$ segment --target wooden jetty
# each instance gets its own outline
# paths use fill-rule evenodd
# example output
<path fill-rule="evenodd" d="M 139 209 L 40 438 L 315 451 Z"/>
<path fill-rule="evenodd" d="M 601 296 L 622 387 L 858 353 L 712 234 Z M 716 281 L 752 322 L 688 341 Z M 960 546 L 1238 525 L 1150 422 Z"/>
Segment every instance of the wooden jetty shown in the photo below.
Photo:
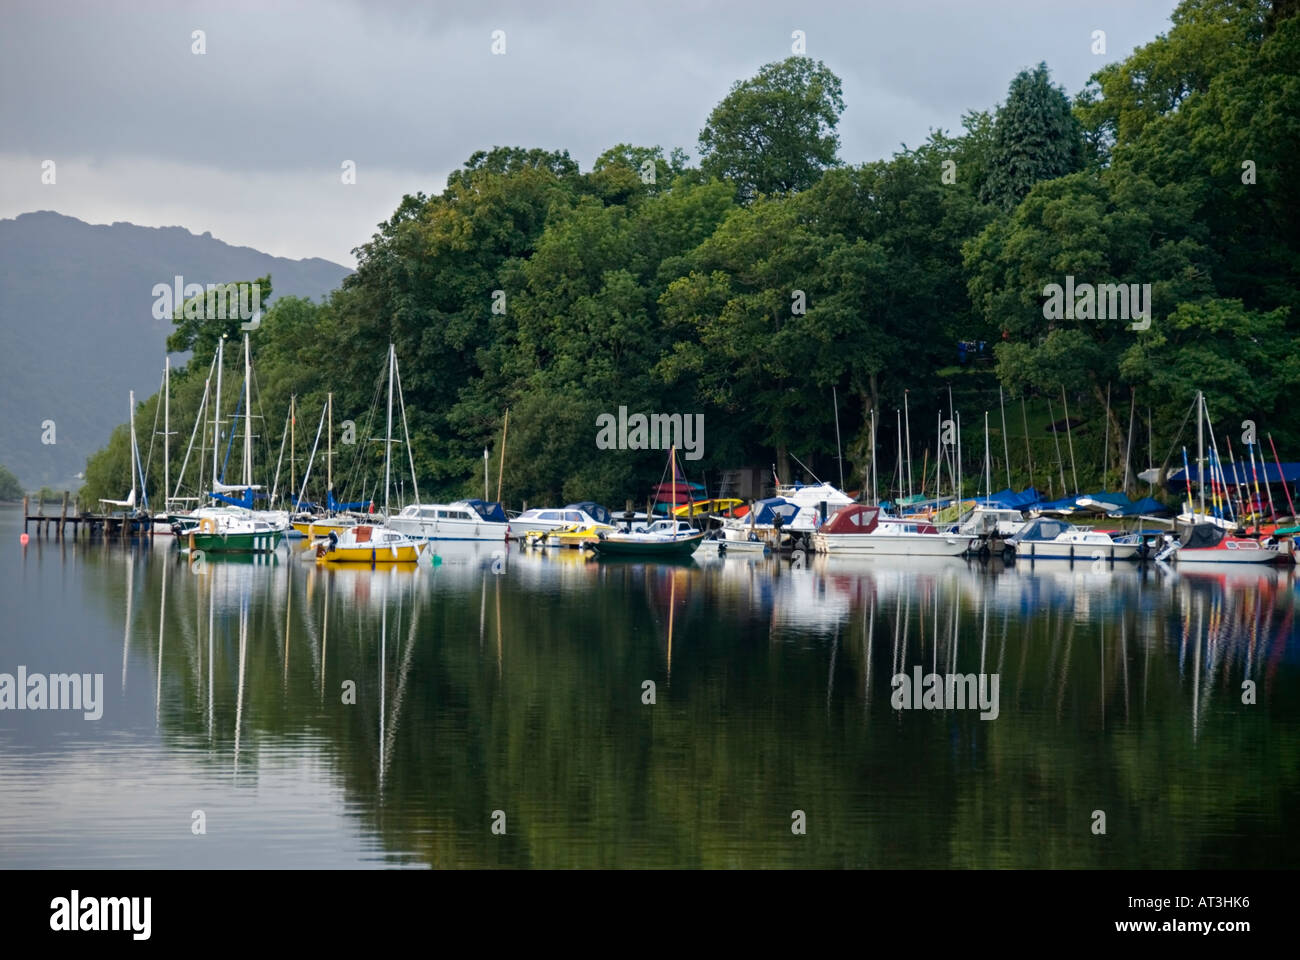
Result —
<path fill-rule="evenodd" d="M 148 516 L 130 516 L 123 514 L 96 514 L 81 511 L 79 501 L 73 503 L 71 515 L 69 511 L 69 495 L 65 490 L 57 514 L 46 514 L 44 497 L 38 497 L 37 512 L 33 514 L 30 510 L 30 498 L 25 496 L 23 501 L 24 533 L 29 533 L 29 528 L 34 525 L 36 537 L 53 537 L 58 540 L 63 540 L 67 527 L 71 527 L 73 538 L 79 536 L 84 529 L 89 538 L 115 539 L 147 536 L 154 536 L 153 518 Z"/>

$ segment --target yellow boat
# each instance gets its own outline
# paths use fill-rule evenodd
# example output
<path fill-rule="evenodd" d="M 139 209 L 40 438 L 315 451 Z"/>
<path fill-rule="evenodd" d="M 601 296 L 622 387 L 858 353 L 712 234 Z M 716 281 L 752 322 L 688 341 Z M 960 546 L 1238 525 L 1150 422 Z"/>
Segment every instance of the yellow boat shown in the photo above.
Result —
<path fill-rule="evenodd" d="M 580 548 L 599 538 L 601 532 L 613 532 L 616 528 L 610 525 L 598 524 L 573 524 L 551 530 L 536 530 L 526 532 L 522 538 L 525 545 L 531 547 L 557 547 Z"/>
<path fill-rule="evenodd" d="M 710 513 L 724 513 L 744 504 L 743 500 L 732 498 L 720 498 L 700 500 L 673 508 L 672 513 L 676 516 L 691 516 Z"/>
<path fill-rule="evenodd" d="M 318 542 L 316 548 L 316 563 L 355 563 L 371 565 L 380 564 L 417 563 L 428 541 L 414 540 L 380 525 L 359 524 L 337 531 L 330 539 Z"/>
<path fill-rule="evenodd" d="M 545 539 L 546 545 L 573 548 L 581 548 L 594 541 L 598 540 L 601 532 L 615 532 L 616 528 L 610 525 L 602 524 L 577 524 L 551 532 Z"/>
<path fill-rule="evenodd" d="M 314 539 L 327 536 L 331 531 L 340 532 L 355 525 L 357 521 L 352 518 L 337 517 L 316 519 L 310 521 L 296 522 L 291 523 L 293 529 L 308 539 Z"/>

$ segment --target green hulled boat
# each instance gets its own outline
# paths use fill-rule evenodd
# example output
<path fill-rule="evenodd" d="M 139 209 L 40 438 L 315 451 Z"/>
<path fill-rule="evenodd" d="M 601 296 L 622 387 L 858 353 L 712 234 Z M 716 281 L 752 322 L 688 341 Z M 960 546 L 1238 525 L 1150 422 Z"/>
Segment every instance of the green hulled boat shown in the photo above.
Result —
<path fill-rule="evenodd" d="M 206 517 L 197 529 L 186 534 L 188 545 L 191 551 L 201 551 L 205 553 L 233 553 L 246 554 L 275 552 L 284 536 L 283 531 L 264 521 L 229 520 L 219 524 Z"/>
<path fill-rule="evenodd" d="M 630 533 L 601 534 L 599 538 L 589 543 L 599 555 L 611 557 L 676 558 L 690 557 L 705 538 L 705 532 L 696 530 L 683 521 L 659 520 L 643 531 Z"/>
<path fill-rule="evenodd" d="M 691 536 L 660 540 L 632 535 L 622 536 L 612 535 L 603 540 L 594 541 L 591 546 L 601 556 L 615 557 L 666 558 L 677 558 L 690 557 L 704 539 L 705 534 L 700 532 Z"/>

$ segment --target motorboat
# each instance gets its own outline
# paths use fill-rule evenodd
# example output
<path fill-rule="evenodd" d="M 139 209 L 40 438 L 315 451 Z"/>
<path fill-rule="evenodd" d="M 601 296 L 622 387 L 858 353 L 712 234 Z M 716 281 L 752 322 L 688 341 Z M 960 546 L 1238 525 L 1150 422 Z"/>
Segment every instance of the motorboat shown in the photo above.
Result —
<path fill-rule="evenodd" d="M 524 542 L 527 546 L 546 547 L 581 548 L 599 538 L 600 534 L 617 532 L 617 528 L 609 524 L 591 523 L 575 523 L 555 530 L 545 531 L 531 531 L 525 535 Z"/>
<path fill-rule="evenodd" d="M 578 525 L 583 526 L 602 525 L 612 527 L 612 518 L 607 508 L 593 502 L 582 502 L 568 505 L 562 508 L 533 508 L 508 521 L 508 534 L 511 539 L 521 540 L 534 532 L 544 534 Z"/>
<path fill-rule="evenodd" d="M 1179 536 L 1165 535 L 1163 547 L 1154 559 L 1179 563 L 1210 563 L 1257 564 L 1291 560 L 1293 545 L 1290 540 L 1257 539 L 1232 535 L 1219 526 L 1211 523 L 1198 523 L 1187 529 Z"/>
<path fill-rule="evenodd" d="M 959 523 L 957 532 L 978 537 L 994 537 L 1005 540 L 1020 532 L 1027 522 L 1022 512 L 1016 509 L 1000 508 L 977 504 Z"/>
<path fill-rule="evenodd" d="M 790 533 L 812 533 L 837 509 L 854 503 L 853 499 L 829 483 L 819 482 L 814 484 L 801 484 L 779 485 L 776 490 L 776 497 L 796 507 L 798 511 L 781 525 Z"/>
<path fill-rule="evenodd" d="M 943 531 L 924 520 L 884 518 L 879 507 L 853 503 L 837 509 L 811 538 L 813 550 L 820 553 L 838 554 L 924 556 L 959 556 L 965 553 L 976 538 L 972 535 Z"/>
<path fill-rule="evenodd" d="M 762 536 L 759 531 L 745 524 L 735 525 L 724 524 L 708 534 L 701 544 L 701 548 L 711 548 L 720 553 L 749 553 L 766 554 L 772 550 L 769 541 Z"/>
<path fill-rule="evenodd" d="M 505 541 L 510 525 L 501 504 L 474 499 L 457 501 L 449 504 L 410 504 L 386 522 L 389 529 L 415 539 L 434 540 Z"/>
<path fill-rule="evenodd" d="M 1142 537 L 1134 534 L 1116 536 L 1108 532 L 1072 524 L 1058 519 L 1040 517 L 1026 523 L 1018 532 L 1007 540 L 1017 557 L 1031 559 L 1088 559 L 1126 560 L 1137 558 L 1143 544 Z"/>

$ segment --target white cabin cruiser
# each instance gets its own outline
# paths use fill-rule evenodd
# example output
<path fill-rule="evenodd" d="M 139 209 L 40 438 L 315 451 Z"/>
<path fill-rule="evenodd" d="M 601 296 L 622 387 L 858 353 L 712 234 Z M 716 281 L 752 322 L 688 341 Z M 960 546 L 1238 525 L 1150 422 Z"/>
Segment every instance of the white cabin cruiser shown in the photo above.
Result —
<path fill-rule="evenodd" d="M 584 527 L 613 526 L 613 520 L 607 508 L 593 502 L 583 502 L 568 505 L 562 508 L 535 508 L 525 511 L 508 522 L 510 539 L 521 539 L 531 532 L 547 533 L 578 525 Z"/>
<path fill-rule="evenodd" d="M 1032 559 L 1125 560 L 1136 559 L 1142 546 L 1142 538 L 1137 535 L 1115 536 L 1107 532 L 1070 524 L 1062 520 L 1041 517 L 1029 522 L 1008 541 L 1013 547 L 1017 557 Z"/>
<path fill-rule="evenodd" d="M 822 522 L 839 508 L 854 504 L 852 498 L 829 483 L 821 482 L 814 484 L 796 484 L 778 486 L 775 497 L 797 506 L 798 512 L 783 524 L 783 529 L 795 533 L 810 533 L 816 530 Z"/>
<path fill-rule="evenodd" d="M 810 539 L 815 552 L 833 554 L 925 556 L 960 556 L 966 552 L 975 538 L 970 535 L 940 531 L 925 520 L 892 520 L 883 524 L 879 507 L 851 503 L 837 510 Z"/>
<path fill-rule="evenodd" d="M 507 538 L 509 523 L 500 504 L 476 500 L 463 500 L 448 504 L 411 504 L 387 521 L 387 528 L 412 538 L 428 540 L 459 540 L 502 541 Z"/>

